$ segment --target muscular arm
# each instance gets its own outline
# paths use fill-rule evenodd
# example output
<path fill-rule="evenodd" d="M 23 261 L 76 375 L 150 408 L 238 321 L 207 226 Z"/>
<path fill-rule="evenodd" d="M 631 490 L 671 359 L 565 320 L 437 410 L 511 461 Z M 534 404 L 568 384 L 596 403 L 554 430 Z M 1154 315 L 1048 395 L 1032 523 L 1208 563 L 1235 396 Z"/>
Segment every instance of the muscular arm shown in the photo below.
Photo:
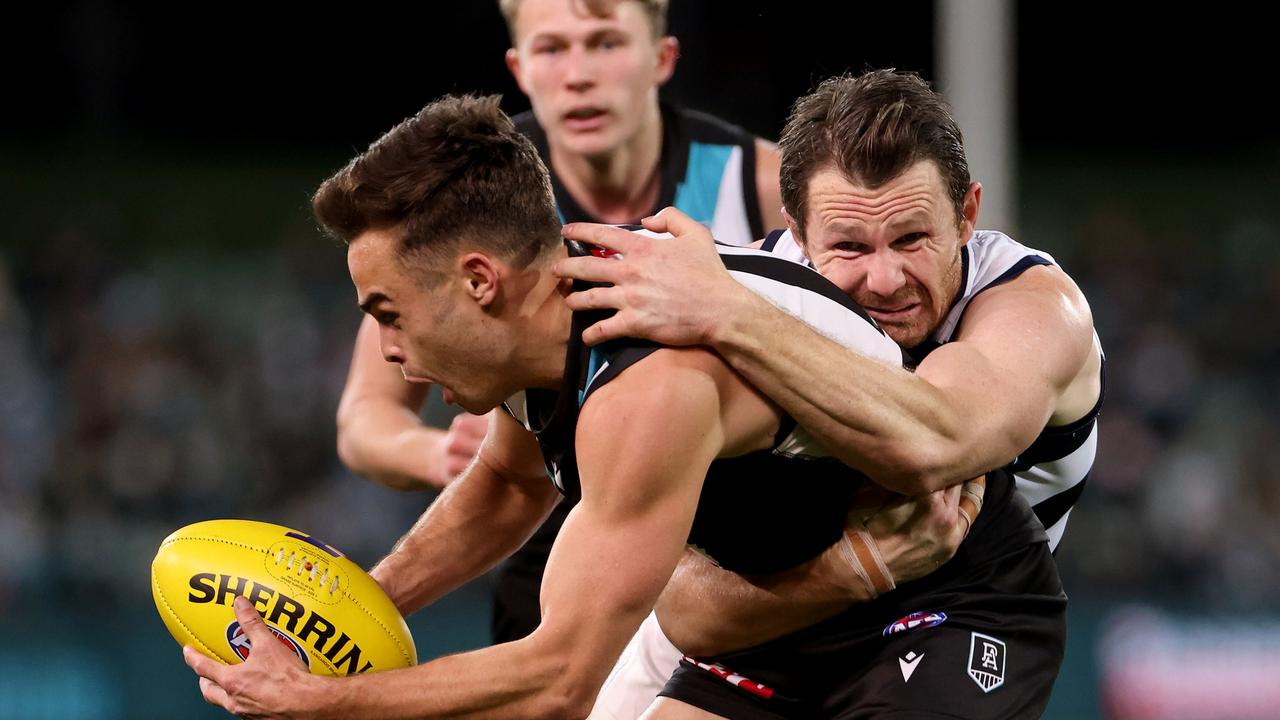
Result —
<path fill-rule="evenodd" d="M 727 447 L 749 444 L 756 436 L 768 439 L 768 425 L 777 425 L 777 415 L 748 391 L 724 363 L 702 349 L 656 352 L 595 393 L 583 407 L 576 444 L 583 489 L 582 500 L 571 512 L 554 545 L 542 584 L 543 621 L 534 633 L 522 640 L 436 660 L 417 667 L 338 679 L 311 677 L 286 651 L 255 653 L 241 666 L 224 667 L 188 649 L 187 661 L 212 684 L 202 685 L 207 698 L 235 712 L 257 717 L 394 718 L 457 717 L 566 719 L 586 716 L 606 675 L 666 583 L 685 545 L 708 464 Z M 414 531 L 388 562 L 449 562 L 443 556 L 466 548 L 437 549 L 431 544 L 448 538 L 429 533 L 433 528 L 460 530 L 436 515 Z M 464 490 L 475 482 L 473 470 L 447 491 L 444 498 L 462 498 Z M 503 440 L 497 427 L 486 444 Z M 493 455 L 482 449 L 480 467 Z M 490 531 L 487 517 L 480 535 Z"/>
<path fill-rule="evenodd" d="M 645 222 L 651 230 L 674 232 L 680 242 L 655 241 L 603 226 L 566 226 L 565 235 L 621 252 L 623 259 L 573 258 L 559 262 L 557 273 L 614 285 L 571 294 L 567 302 L 576 309 L 620 308 L 619 312 L 583 334 L 592 343 L 619 336 L 650 337 L 668 344 L 704 344 L 712 346 L 737 370 L 848 463 L 892 490 L 911 496 L 938 490 L 1010 462 L 1050 420 L 1067 422 L 1086 413 L 1097 396 L 1097 361 L 1089 309 L 1076 285 L 1056 267 L 1038 267 L 973 299 L 955 340 L 930 354 L 914 374 L 861 356 L 815 332 L 734 281 L 723 268 L 701 227 L 671 208 Z"/>
<path fill-rule="evenodd" d="M 464 475 L 445 489 L 413 528 L 397 544 L 394 550 L 370 571 L 404 615 L 414 612 L 487 570 L 521 546 L 544 519 L 559 497 L 546 475 L 539 449 L 531 434 L 505 412 L 491 413 L 491 430 L 477 458 Z"/>
<path fill-rule="evenodd" d="M 377 325 L 371 317 L 365 316 L 357 335 L 350 369 L 337 412 L 337 444 L 339 457 L 348 468 L 383 485 L 404 490 L 443 487 L 464 468 L 476 450 L 483 421 L 469 415 L 460 415 L 449 432 L 423 425 L 419 413 L 427 397 L 428 385 L 406 383 L 397 365 L 384 361 L 379 345 Z"/>
<path fill-rule="evenodd" d="M 1065 421 L 1085 413 L 1092 404 L 1087 391 L 1067 397 L 1077 378 L 1083 386 L 1095 375 L 1085 372 L 1090 363 L 1096 369 L 1091 316 L 1079 290 L 1058 268 L 1040 267 L 973 299 L 955 340 L 932 352 L 913 373 L 865 358 L 800 325 L 793 318 L 746 297 L 750 309 L 723 310 L 709 341 L 734 367 L 849 463 L 888 488 L 911 495 L 934 491 L 1008 463 L 1031 442 L 1056 412 Z"/>
<path fill-rule="evenodd" d="M 684 548 L 705 469 L 722 445 L 716 385 L 698 370 L 674 368 L 661 357 L 650 357 L 598 391 L 584 406 L 579 423 L 577 450 L 583 493 L 557 537 L 544 576 L 542 595 L 543 622 L 524 640 L 450 658 L 409 671 L 367 679 L 388 686 L 372 695 L 396 699 L 399 710 L 389 713 L 394 717 L 447 715 L 523 718 L 568 718 L 584 716 L 618 655 L 652 606 Z M 666 368 L 661 380 L 646 379 L 659 368 Z"/>

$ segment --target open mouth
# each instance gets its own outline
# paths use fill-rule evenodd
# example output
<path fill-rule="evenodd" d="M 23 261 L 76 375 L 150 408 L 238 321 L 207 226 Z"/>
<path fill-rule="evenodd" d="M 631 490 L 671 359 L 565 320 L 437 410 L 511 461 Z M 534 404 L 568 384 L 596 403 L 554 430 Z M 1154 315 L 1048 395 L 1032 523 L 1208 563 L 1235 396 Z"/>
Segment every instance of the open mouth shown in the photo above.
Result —
<path fill-rule="evenodd" d="M 866 306 L 865 308 L 869 314 L 879 322 L 890 322 L 904 319 L 918 308 L 920 304 L 918 301 L 890 307 L 876 307 Z"/>
<path fill-rule="evenodd" d="M 564 124 L 571 129 L 578 130 L 585 130 L 596 129 L 605 123 L 608 114 L 605 109 L 594 107 L 579 107 L 571 110 L 563 115 Z"/>

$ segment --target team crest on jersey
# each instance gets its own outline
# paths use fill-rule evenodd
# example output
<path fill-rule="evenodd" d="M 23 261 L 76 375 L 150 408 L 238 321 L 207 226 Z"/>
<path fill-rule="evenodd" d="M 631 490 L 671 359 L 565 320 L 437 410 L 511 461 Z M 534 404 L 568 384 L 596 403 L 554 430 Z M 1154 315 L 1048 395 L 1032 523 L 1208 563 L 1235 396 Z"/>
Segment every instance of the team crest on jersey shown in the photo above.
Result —
<path fill-rule="evenodd" d="M 250 639 L 244 632 L 239 622 L 233 620 L 226 629 L 226 637 L 231 650 L 243 661 L 249 657 L 252 648 Z M 284 646 L 297 655 L 308 668 L 310 664 L 308 654 L 298 642 L 281 631 L 267 624 L 268 628 Z"/>
<path fill-rule="evenodd" d="M 947 620 L 946 612 L 914 612 L 886 626 L 882 633 L 885 638 L 894 634 L 911 630 L 923 628 L 931 628 L 941 624 Z"/>
<path fill-rule="evenodd" d="M 972 631 L 969 659 L 968 675 L 986 694 L 1004 684 L 1006 661 L 1006 646 L 1004 642 L 996 638 Z"/>

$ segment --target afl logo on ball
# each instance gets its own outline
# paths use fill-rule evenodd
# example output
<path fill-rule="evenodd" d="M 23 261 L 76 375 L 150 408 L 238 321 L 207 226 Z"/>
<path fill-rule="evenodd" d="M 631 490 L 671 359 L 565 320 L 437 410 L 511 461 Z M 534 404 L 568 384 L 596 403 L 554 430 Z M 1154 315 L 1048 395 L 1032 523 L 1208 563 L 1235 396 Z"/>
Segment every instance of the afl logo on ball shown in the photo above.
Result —
<path fill-rule="evenodd" d="M 232 651 L 243 661 L 249 657 L 252 648 L 250 639 L 243 631 L 238 621 L 232 621 L 226 630 L 227 641 Z M 295 654 L 308 667 L 310 666 L 308 653 L 304 650 L 300 644 L 284 633 L 267 624 L 268 628 L 282 644 Z"/>

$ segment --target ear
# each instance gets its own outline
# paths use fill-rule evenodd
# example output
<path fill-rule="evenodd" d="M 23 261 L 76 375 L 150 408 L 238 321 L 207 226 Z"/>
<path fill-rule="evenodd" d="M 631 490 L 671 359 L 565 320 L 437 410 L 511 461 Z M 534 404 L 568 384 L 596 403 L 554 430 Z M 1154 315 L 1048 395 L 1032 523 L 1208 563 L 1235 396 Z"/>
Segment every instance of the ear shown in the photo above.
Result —
<path fill-rule="evenodd" d="M 977 225 L 982 193 L 982 185 L 972 181 L 963 201 L 962 211 L 963 215 L 962 224 L 960 230 L 960 240 L 962 245 L 967 243 L 971 237 Z"/>
<path fill-rule="evenodd" d="M 679 55 L 679 41 L 673 36 L 664 36 L 658 40 L 658 47 L 656 71 L 656 85 L 660 86 L 664 84 L 670 79 L 674 72 Z"/>
<path fill-rule="evenodd" d="M 506 66 L 513 77 L 522 93 L 529 96 L 529 93 L 522 78 L 521 69 L 521 61 L 519 51 L 514 47 L 507 49 L 504 57 Z"/>
<path fill-rule="evenodd" d="M 501 277 L 499 268 L 492 258 L 479 252 L 469 252 L 458 258 L 457 265 L 459 272 L 458 278 L 461 282 L 464 294 L 483 308 L 491 306 L 496 300 L 500 291 Z"/>
<path fill-rule="evenodd" d="M 797 243 L 803 246 L 803 238 L 798 228 L 798 225 L 793 217 L 786 207 L 782 207 L 781 210 L 784 220 L 789 231 L 791 232 Z"/>

